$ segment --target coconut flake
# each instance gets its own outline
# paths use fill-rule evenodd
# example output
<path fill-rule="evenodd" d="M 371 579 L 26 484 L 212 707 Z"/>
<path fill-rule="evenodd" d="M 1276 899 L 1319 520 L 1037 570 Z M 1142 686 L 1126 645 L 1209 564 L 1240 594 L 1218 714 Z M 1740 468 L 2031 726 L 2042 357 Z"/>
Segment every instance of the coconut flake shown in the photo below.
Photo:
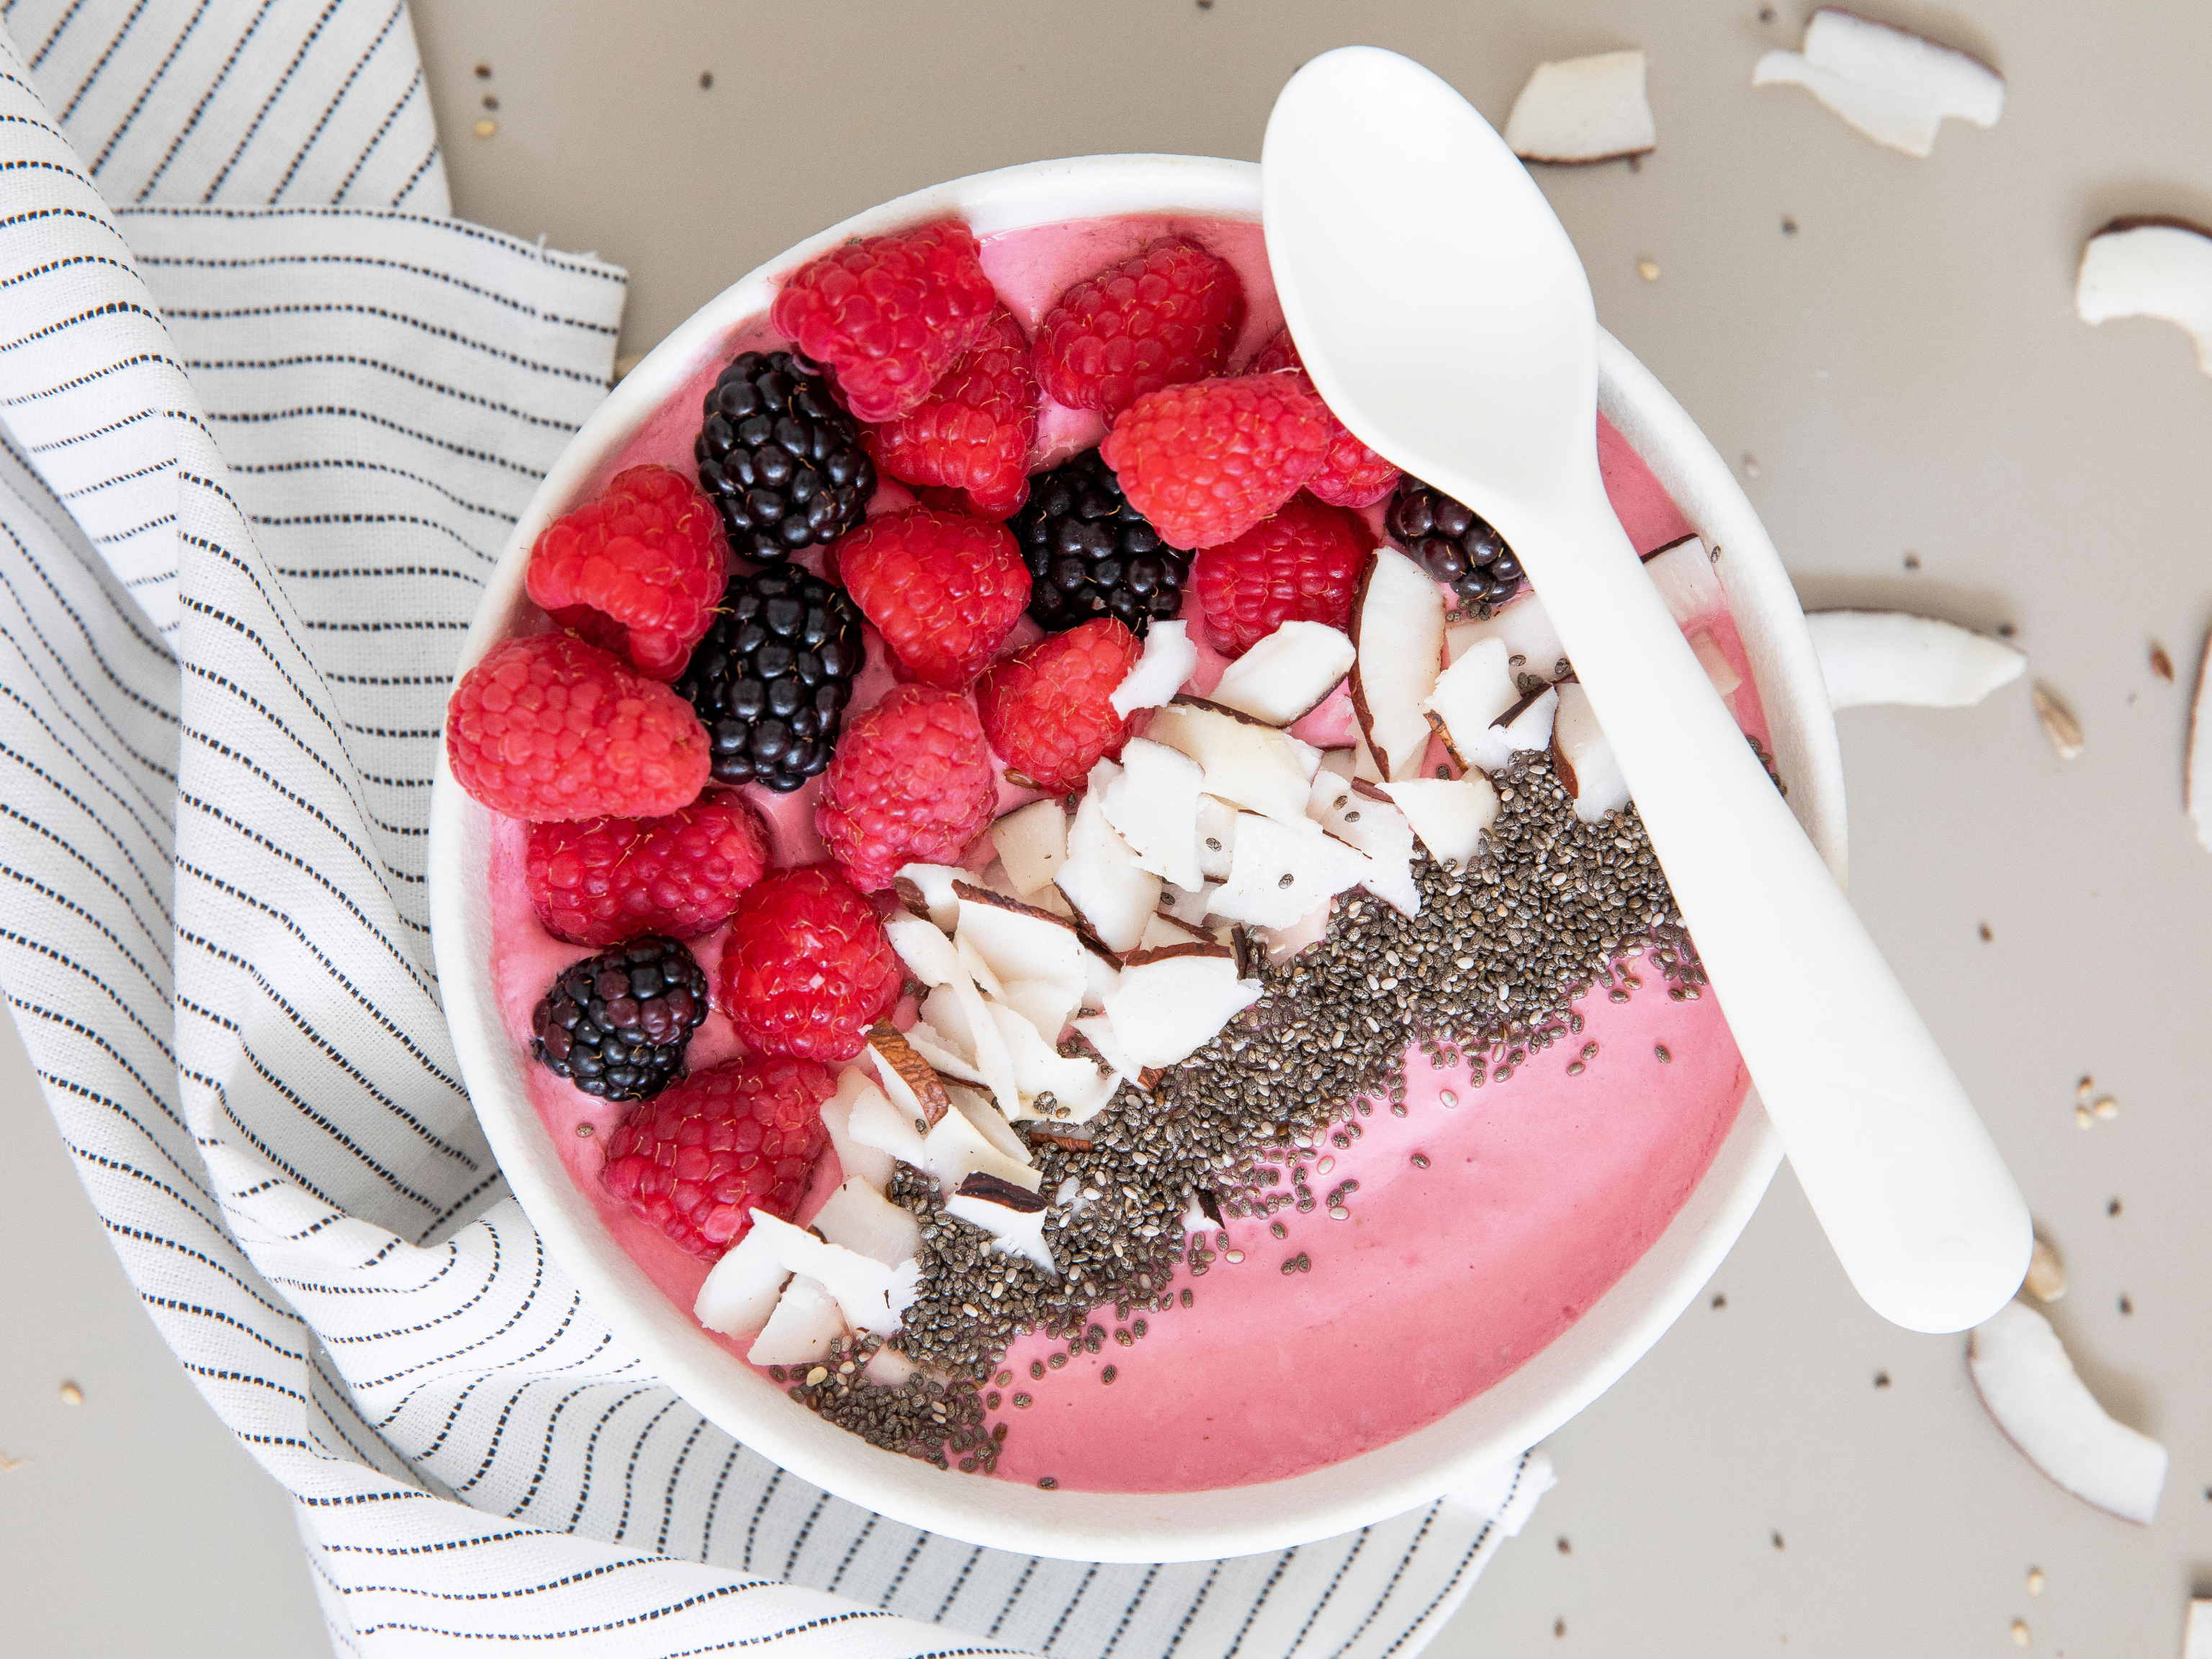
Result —
<path fill-rule="evenodd" d="M 1480 848 L 1482 832 L 1494 823 L 1501 805 L 1495 787 L 1485 775 L 1474 774 L 1458 780 L 1417 779 L 1380 786 L 1405 814 L 1414 832 L 1436 861 L 1464 869 Z"/>
<path fill-rule="evenodd" d="M 1316 621 L 1289 621 L 1251 647 L 1227 666 L 1211 694 L 1211 701 L 1278 726 L 1290 726 L 1327 699 L 1344 679 L 1355 658 L 1352 640 L 1342 631 Z"/>
<path fill-rule="evenodd" d="M 860 1146 L 876 1148 L 910 1167 L 926 1168 L 927 1162 L 923 1129 L 916 1126 L 922 1121 L 918 1111 L 896 1105 L 883 1093 L 873 1092 L 862 1095 L 853 1105 L 849 1122 L 853 1139 Z"/>
<path fill-rule="evenodd" d="M 1361 883 L 1367 872 L 1367 861 L 1354 849 L 1327 834 L 1321 826 L 1303 817 L 1295 825 L 1247 813 L 1238 822 L 1231 876 L 1211 898 L 1212 914 L 1227 920 L 1266 927 L 1285 927 L 1295 922 L 1335 894 Z"/>
<path fill-rule="evenodd" d="M 855 1062 L 839 1070 L 837 1092 L 821 1106 L 821 1115 L 843 1176 L 861 1180 L 879 1194 L 886 1189 L 894 1169 L 893 1157 L 881 1149 L 857 1141 L 851 1132 L 851 1115 L 856 1103 L 865 1096 L 884 1098 L 866 1067 Z"/>
<path fill-rule="evenodd" d="M 1159 707 L 1171 699 L 1199 665 L 1198 646 L 1188 637 L 1188 623 L 1182 621 L 1154 621 L 1150 624 L 1140 657 L 1109 698 L 1115 713 L 1125 719 L 1139 708 Z"/>
<path fill-rule="evenodd" d="M 1302 819 L 1310 776 L 1319 765 L 1319 752 L 1263 721 L 1202 699 L 1182 696 L 1154 714 L 1146 737 L 1172 748 L 1195 762 L 1204 771 L 1204 792 L 1246 810 L 1290 821 Z"/>
<path fill-rule="evenodd" d="M 2175 324 L 2189 334 L 2196 344 L 2201 371 L 2212 375 L 2212 230 L 2181 218 L 2143 216 L 2117 218 L 2094 234 L 2084 246 L 2077 275 L 2075 306 L 2081 319 L 2094 325 L 2116 318 L 2148 317 Z"/>
<path fill-rule="evenodd" d="M 1506 641 L 1495 634 L 1471 641 L 1438 679 L 1421 708 L 1461 767 L 1495 771 L 1511 760 L 1512 749 L 1504 734 L 1492 723 L 1521 699 Z"/>
<path fill-rule="evenodd" d="M 1051 1215 L 1044 1199 L 1033 1192 L 981 1174 L 969 1176 L 945 1201 L 945 1212 L 991 1235 L 994 1249 L 1027 1257 L 1055 1278 L 1060 1273 L 1043 1237 L 1043 1226 Z"/>
<path fill-rule="evenodd" d="M 918 1052 L 906 1036 L 885 1022 L 878 1022 L 867 1034 L 868 1052 L 884 1090 L 891 1103 L 926 1125 L 933 1123 L 944 1114 L 948 1101 L 933 1064 Z"/>
<path fill-rule="evenodd" d="M 1384 773 L 1393 780 L 1414 775 L 1423 762 L 1431 732 L 1422 710 L 1439 681 L 1443 640 L 1443 608 L 1438 585 L 1411 559 L 1393 547 L 1378 547 L 1369 557 L 1354 596 L 1350 628 L 1358 651 L 1350 677 L 1353 708 L 1363 738 Z"/>
<path fill-rule="evenodd" d="M 1601 727 L 1586 691 L 1577 681 L 1560 684 L 1551 750 L 1556 776 L 1573 798 L 1576 816 L 1583 823 L 1595 823 L 1629 804 L 1630 792 L 1618 760 Z"/>
<path fill-rule="evenodd" d="M 805 1364 L 826 1357 L 832 1340 L 846 1334 L 847 1325 L 840 1304 L 823 1284 L 800 1273 L 791 1278 L 747 1353 L 748 1362 L 757 1365 Z"/>
<path fill-rule="evenodd" d="M 991 825 L 991 839 L 1012 885 L 1024 896 L 1052 890 L 1053 878 L 1067 856 L 1067 818 L 1057 799 L 1047 798 L 1001 816 Z"/>
<path fill-rule="evenodd" d="M 2032 702 L 2040 725 L 2053 749 L 2062 760 L 2070 760 L 2079 756 L 2085 747 L 2085 736 L 2078 720 L 2055 690 L 2039 680 L 2031 687 Z"/>
<path fill-rule="evenodd" d="M 750 1230 L 714 1265 L 695 1298 L 694 1315 L 702 1328 L 731 1336 L 759 1330 L 769 1321 L 782 1290 L 792 1273 L 778 1257 L 773 1240 L 756 1230 Z"/>
<path fill-rule="evenodd" d="M 1359 884 L 1408 917 L 1419 915 L 1420 898 L 1411 866 L 1415 836 L 1403 811 L 1376 785 L 1357 785 L 1326 771 L 1316 775 L 1309 803 L 1309 815 L 1329 834 L 1364 856 L 1369 866 Z"/>
<path fill-rule="evenodd" d="M 893 1267 L 918 1255 L 921 1244 L 920 1224 L 910 1211 L 891 1202 L 862 1182 L 849 1178 L 837 1188 L 814 1214 L 811 1224 L 825 1240 Z"/>
<path fill-rule="evenodd" d="M 1799 52 L 1768 52 L 1753 68 L 1753 85 L 1802 85 L 1850 125 L 1881 144 L 1923 158 L 1929 155 L 1942 119 L 1953 116 L 1985 128 L 1996 125 L 2004 104 L 2005 83 L 1994 70 L 1979 59 L 1912 33 L 1835 9 L 1823 8 L 1812 14 Z"/>
<path fill-rule="evenodd" d="M 1197 849 L 1196 828 L 1205 775 L 1198 763 L 1168 745 L 1138 737 L 1126 743 L 1117 774 L 1104 790 L 1101 804 L 1108 820 L 1133 852 L 1139 866 L 1185 889 L 1197 885 L 1202 878 Z"/>
<path fill-rule="evenodd" d="M 755 1229 L 766 1234 L 778 1259 L 795 1273 L 817 1281 L 835 1298 L 848 1326 L 886 1335 L 897 1329 L 903 1311 L 919 1293 L 920 1266 L 917 1260 L 889 1265 L 843 1246 L 825 1242 L 811 1232 L 760 1209 L 750 1211 Z"/>
<path fill-rule="evenodd" d="M 1833 708 L 1839 709 L 1881 703 L 1954 708 L 1977 704 L 1996 689 L 2021 677 L 2026 668 L 2026 655 L 2002 641 L 1939 619 L 1899 611 L 1838 610 L 1808 613 L 1807 621 Z"/>
<path fill-rule="evenodd" d="M 1125 1060 L 1141 1067 L 1172 1066 L 1188 1057 L 1263 994 L 1260 981 L 1240 979 L 1233 954 L 1224 947 L 1193 945 L 1131 957 L 1105 1012 Z"/>
<path fill-rule="evenodd" d="M 1656 147 L 1656 125 L 1646 94 L 1646 58 L 1641 50 L 1628 50 L 1539 64 L 1512 106 L 1504 132 L 1507 144 L 1523 160 L 1553 164 L 1586 164 L 1648 154 Z"/>
<path fill-rule="evenodd" d="M 2168 1465 L 2167 1450 L 2157 1442 L 2112 1419 L 2089 1393 L 2046 1318 L 2023 1303 L 2014 1301 L 1972 1333 L 1967 1364 L 1980 1400 L 2000 1430 L 2040 1471 L 2075 1496 L 2123 1519 L 2148 1526 L 2155 1513 Z"/>
<path fill-rule="evenodd" d="M 894 889 L 910 914 L 924 916 L 949 934 L 957 921 L 957 901 L 952 890 L 954 882 L 969 878 L 969 872 L 959 867 L 914 862 L 902 867 L 895 876 Z"/>
<path fill-rule="evenodd" d="M 1069 830 L 1068 858 L 1055 876 L 1055 883 L 1091 934 L 1115 952 L 1133 947 L 1146 918 L 1158 906 L 1161 878 L 1139 866 L 1135 854 L 1104 815 L 1103 796 L 1121 770 L 1114 762 L 1101 760 L 1093 769 Z"/>

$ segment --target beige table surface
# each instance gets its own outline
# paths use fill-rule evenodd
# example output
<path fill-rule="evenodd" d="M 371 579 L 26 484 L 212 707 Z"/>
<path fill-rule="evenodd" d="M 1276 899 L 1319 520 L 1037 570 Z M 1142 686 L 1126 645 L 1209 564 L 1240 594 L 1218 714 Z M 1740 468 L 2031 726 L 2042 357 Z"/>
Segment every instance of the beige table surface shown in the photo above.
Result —
<path fill-rule="evenodd" d="M 1591 271 L 1601 319 L 1665 380 L 1741 471 L 1808 604 L 1906 605 L 1988 628 L 2004 622 L 2081 719 L 2087 751 L 2062 764 L 2042 739 L 2020 684 L 1969 712 L 1856 711 L 1841 718 L 1852 809 L 1853 896 L 1972 1089 L 2073 1281 L 2054 1319 L 2101 1399 L 2172 1451 L 2166 1501 L 2147 1530 L 2095 1513 L 2045 1482 L 1997 1437 L 1965 1384 L 1961 1340 L 1899 1334 L 1856 1303 L 1786 1171 L 1704 1299 L 1625 1381 L 1551 1441 L 1561 1484 L 1432 1650 L 1439 1656 L 2010 1654 L 2016 1618 L 2041 1654 L 2174 1656 L 2191 1586 L 2212 1594 L 2211 1213 L 2211 856 L 2193 843 L 2179 804 L 2187 686 L 2212 607 L 2212 389 L 2180 333 L 2148 321 L 2083 327 L 2069 304 L 2081 240 L 2116 212 L 2212 213 L 2212 6 L 2021 0 L 1871 8 L 1981 52 L 2009 77 L 2010 100 L 1994 131 L 1948 125 L 1929 161 L 1879 150 L 1796 90 L 1749 88 L 1759 52 L 1797 42 L 1802 5 L 1763 22 L 1757 0 L 935 0 L 934 4 L 417 0 L 416 16 L 460 214 L 626 264 L 634 278 L 624 352 L 639 351 L 753 263 L 844 215 L 921 184 L 1041 155 L 1146 149 L 1255 156 L 1273 89 L 1313 52 L 1360 39 L 1420 56 L 1499 122 L 1536 61 L 1632 44 L 1648 50 L 1660 148 L 1644 165 L 1542 174 Z M 1 1207 L 0 1451 L 35 1460 L 0 1477 L 0 1650 L 27 1654 L 309 1654 L 322 1644 L 282 1504 L 212 1425 L 142 1324 L 16 1063 L 4 1097 L 40 1195 Z M 2084 1073 L 2121 1110 L 2085 1133 L 2072 1115 Z M 117 1575 L 175 1615 L 154 1626 L 112 1604 Z M 105 1469 L 137 1468 L 135 1503 L 92 1494 Z M 2147 665 L 2154 639 L 2170 649 L 2184 684 L 2163 684 Z M 87 1377 L 82 1408 L 57 1403 L 63 1376 Z M 167 1468 L 130 1458 L 155 1442 L 177 1449 Z"/>

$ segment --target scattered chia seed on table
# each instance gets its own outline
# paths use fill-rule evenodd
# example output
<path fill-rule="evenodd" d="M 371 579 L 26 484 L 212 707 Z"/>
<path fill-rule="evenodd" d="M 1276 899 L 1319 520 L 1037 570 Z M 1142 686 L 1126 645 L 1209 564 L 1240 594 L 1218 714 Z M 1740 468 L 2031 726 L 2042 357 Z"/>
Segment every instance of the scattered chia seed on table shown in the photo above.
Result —
<path fill-rule="evenodd" d="M 1544 753 L 1529 752 L 1495 775 L 1502 806 L 1478 856 L 1462 871 L 1441 867 L 1417 848 L 1413 865 L 1422 913 L 1412 920 L 1359 889 L 1337 897 L 1326 937 L 1285 963 L 1256 967 L 1266 994 L 1148 1092 L 1127 1085 L 1088 1125 L 1088 1148 L 1032 1138 L 1058 1278 L 945 1213 L 933 1181 L 900 1165 L 888 1194 L 921 1220 L 921 1292 L 891 1346 L 924 1370 L 895 1388 L 861 1376 L 876 1340 L 836 1350 L 823 1381 L 792 1386 L 791 1395 L 877 1445 L 969 1472 L 995 1468 L 1007 1424 L 986 1430 L 984 1390 L 1015 1337 L 1036 1330 L 1066 1345 L 1048 1366 L 1101 1352 L 1109 1334 L 1092 1316 L 1112 1307 L 1116 1344 L 1130 1346 L 1148 1328 L 1130 1316 L 1194 1305 L 1193 1288 L 1172 1285 L 1180 1266 L 1194 1279 L 1221 1261 L 1227 1237 L 1199 1209 L 1241 1218 L 1317 1207 L 1305 1173 L 1317 1146 L 1350 1147 L 1377 1102 L 1405 1113 L 1405 1051 L 1413 1046 L 1437 1068 L 1465 1064 L 1477 1089 L 1583 1028 L 1570 1004 L 1598 988 L 1621 1002 L 1641 983 L 1630 964 L 1646 955 L 1678 1001 L 1698 999 L 1706 981 L 1633 805 L 1594 825 L 1581 823 Z M 1282 1263 L 1286 1274 L 1310 1267 L 1304 1250 Z M 1327 1194 L 1339 1213 L 1356 1182 Z"/>

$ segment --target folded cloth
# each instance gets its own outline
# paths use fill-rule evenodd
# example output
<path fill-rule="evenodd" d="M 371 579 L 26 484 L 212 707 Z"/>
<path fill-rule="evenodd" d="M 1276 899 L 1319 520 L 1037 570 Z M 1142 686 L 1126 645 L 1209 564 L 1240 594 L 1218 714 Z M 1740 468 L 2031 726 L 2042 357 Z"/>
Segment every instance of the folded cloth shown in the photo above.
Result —
<path fill-rule="evenodd" d="M 1060 1655 L 1409 1654 L 1436 1631 L 1550 1479 L 1540 1456 L 1512 1459 L 1467 1494 L 1353 1535 L 1274 1555 L 1169 1567 L 1097 1567 L 978 1549 L 884 1520 L 796 1480 L 732 1441 L 658 1382 L 582 1304 L 505 1190 L 468 1103 L 439 1006 L 423 890 L 428 783 L 455 653 L 496 555 L 535 483 L 607 386 L 623 276 L 451 218 L 405 11 L 388 0 L 214 0 L 168 9 L 106 0 L 14 0 L 0 33 L 0 979 L 80 1175 L 150 1314 L 215 1412 L 295 1498 L 335 1646 L 354 1653 L 479 1652 L 489 1638 L 581 1654 L 1050 1652 Z"/>

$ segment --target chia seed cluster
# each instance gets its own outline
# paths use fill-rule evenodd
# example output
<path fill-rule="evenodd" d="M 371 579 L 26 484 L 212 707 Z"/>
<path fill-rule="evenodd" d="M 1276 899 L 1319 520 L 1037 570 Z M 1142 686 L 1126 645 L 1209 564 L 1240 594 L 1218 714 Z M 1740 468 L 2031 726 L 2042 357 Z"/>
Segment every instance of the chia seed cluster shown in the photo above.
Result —
<path fill-rule="evenodd" d="M 1597 989 L 1622 1002 L 1654 971 L 1678 1001 L 1698 999 L 1705 979 L 1634 805 L 1592 825 L 1579 821 L 1546 755 L 1533 752 L 1494 775 L 1502 805 L 1480 854 L 1464 869 L 1445 869 L 1416 851 L 1421 915 L 1410 919 L 1360 890 L 1339 896 L 1326 937 L 1282 964 L 1255 966 L 1266 994 L 1147 1092 L 1128 1085 L 1080 1132 L 1024 1125 L 1051 1207 L 1044 1233 L 1059 1278 L 944 1212 L 933 1182 L 901 1166 L 889 1194 L 921 1218 L 921 1285 L 893 1346 L 942 1381 L 883 1388 L 833 1367 L 799 1398 L 878 1445 L 972 1473 L 994 1468 L 1009 1420 L 982 1427 L 990 1413 L 1028 1407 L 1028 1389 L 1075 1358 L 1143 1340 L 1151 1317 L 1194 1304 L 1192 1285 L 1231 1250 L 1224 1219 L 1323 1210 L 1342 1219 L 1358 1182 L 1344 1179 L 1317 1192 L 1330 1149 L 1349 1148 L 1377 1105 L 1406 1113 L 1405 1053 L 1413 1045 L 1439 1067 L 1467 1062 L 1473 1087 L 1504 1080 L 1534 1055 L 1583 1032 L 1574 1002 Z M 1020 1379 L 999 1368 L 1012 1340 L 1036 1329 L 1066 1346 Z M 1310 1253 L 1286 1251 L 1278 1265 L 1285 1275 L 1310 1268 Z M 1595 1048 L 1585 1043 L 1569 1069 L 1578 1072 Z"/>

